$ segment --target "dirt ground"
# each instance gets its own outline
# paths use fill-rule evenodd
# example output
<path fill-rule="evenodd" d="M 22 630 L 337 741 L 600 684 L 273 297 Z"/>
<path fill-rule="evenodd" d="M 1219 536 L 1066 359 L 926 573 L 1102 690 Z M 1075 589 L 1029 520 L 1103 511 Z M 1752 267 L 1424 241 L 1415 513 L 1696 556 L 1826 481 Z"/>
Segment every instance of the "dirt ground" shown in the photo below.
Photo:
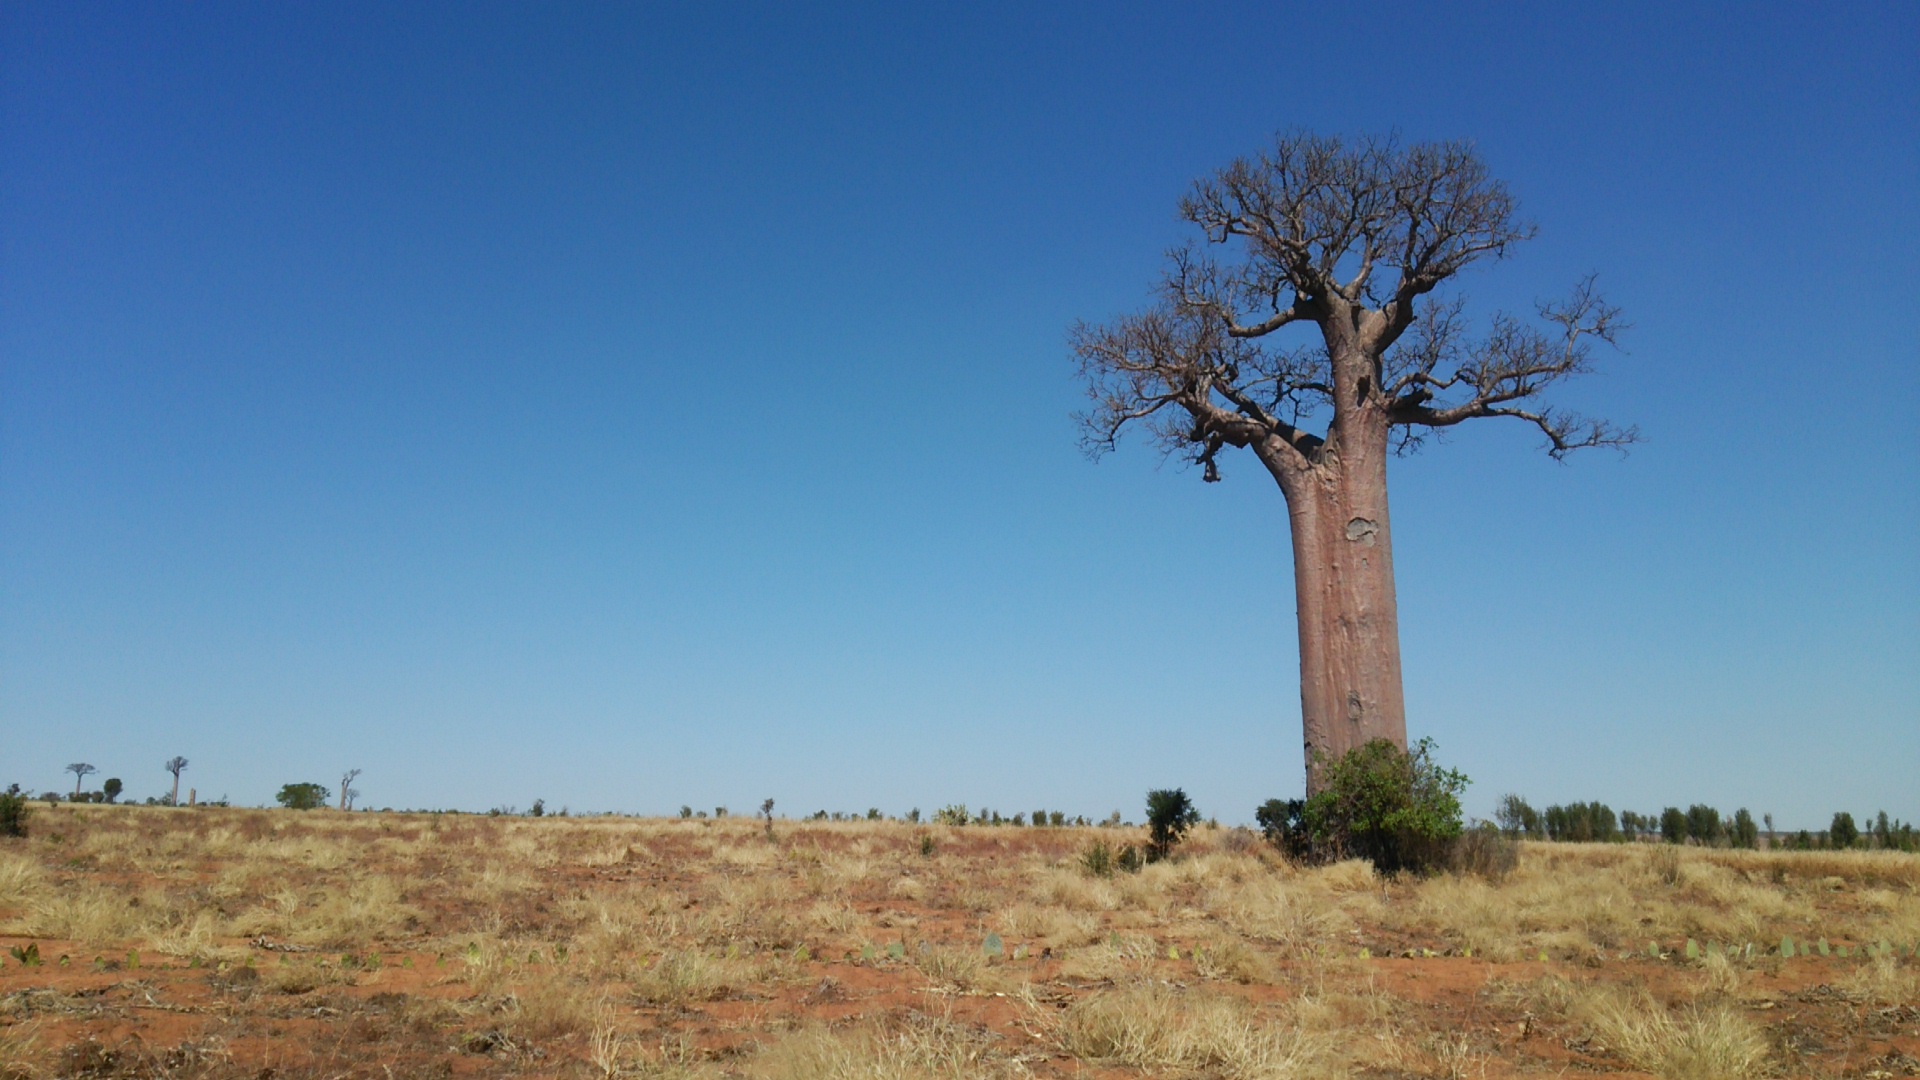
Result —
<path fill-rule="evenodd" d="M 1597 1073 L 1667 1077 L 1920 1076 L 1920 858 L 1894 853 L 1762 853 L 1625 845 L 1523 845 L 1518 868 L 1496 882 L 1469 876 L 1383 880 L 1362 863 L 1297 869 L 1242 830 L 1198 829 L 1169 861 L 1103 878 L 1081 867 L 1088 845 L 1141 843 L 1137 830 L 692 819 L 523 817 L 36 805 L 28 839 L 0 842 L 0 1077 L 1063 1077 L 1490 1077 Z"/>

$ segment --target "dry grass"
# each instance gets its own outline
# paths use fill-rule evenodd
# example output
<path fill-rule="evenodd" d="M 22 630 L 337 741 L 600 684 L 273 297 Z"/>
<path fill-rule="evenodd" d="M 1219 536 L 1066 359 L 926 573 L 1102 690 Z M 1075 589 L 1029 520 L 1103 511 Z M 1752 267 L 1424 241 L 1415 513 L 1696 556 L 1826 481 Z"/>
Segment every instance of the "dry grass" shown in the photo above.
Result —
<path fill-rule="evenodd" d="M 1841 981 L 1840 987 L 1850 995 L 1871 1005 L 1920 1007 L 1920 973 L 1911 962 L 1902 964 L 1890 954 L 1876 956 Z"/>
<path fill-rule="evenodd" d="M 1018 1060 L 1009 1057 L 990 1033 L 955 1022 L 950 1018 L 915 1014 L 890 1024 L 866 1026 L 849 1031 L 809 1030 L 782 1040 L 754 1060 L 747 1074 L 757 1080 L 1001 1080 L 1030 1075 Z"/>
<path fill-rule="evenodd" d="M 962 990 L 975 988 L 985 966 L 981 952 L 963 947 L 954 948 L 930 946 L 913 951 L 910 958 L 915 967 L 937 987 Z"/>
<path fill-rule="evenodd" d="M 1078 854 L 1097 836 L 1113 847 L 1142 839 L 1126 829 L 930 829 L 886 822 L 763 825 L 749 819 L 662 821 L 59 807 L 28 840 L 0 843 L 0 933 L 12 947 L 43 943 L 43 967 L 9 959 L 0 985 L 0 1055 L 51 1077 L 76 1031 L 129 1032 L 153 1018 L 297 1058 L 272 1062 L 286 1080 L 345 1075 L 438 1075 L 451 1053 L 456 1075 L 735 1078 L 1476 1076 L 1551 1071 L 1567 1062 L 1515 1037 L 1526 1017 L 1588 1070 L 1629 1069 L 1670 1078 L 1863 1073 L 1859 1015 L 1900 1024 L 1920 999 L 1920 969 L 1909 955 L 1783 961 L 1766 953 L 1784 936 L 1851 944 L 1920 941 L 1920 861 L 1908 856 L 1698 851 L 1651 845 L 1523 845 L 1519 866 L 1503 878 L 1380 879 L 1364 862 L 1295 869 L 1242 832 L 1198 830 L 1176 859 L 1104 879 L 1083 872 Z M 1819 1053 L 1769 1043 L 1750 1017 L 1759 1001 L 1769 1021 L 1822 1032 Z M 1683 956 L 1686 940 L 1759 949 Z M 1003 938 L 1004 956 L 982 955 L 989 931 Z M 139 951 L 139 971 L 107 966 Z"/>
<path fill-rule="evenodd" d="M 1733 1080 L 1762 1075 L 1768 1058 L 1768 1043 L 1761 1029 L 1729 1003 L 1689 1004 L 1676 1011 L 1667 1009 L 1643 991 L 1637 993 L 1610 987 L 1594 987 L 1583 992 L 1575 1004 L 1575 1015 L 1589 1024 L 1604 1045 L 1633 1066 L 1668 1080 Z"/>
<path fill-rule="evenodd" d="M 1199 990 L 1180 990 L 1158 982 L 1144 981 L 1078 1001 L 1059 1019 L 1059 1044 L 1072 1055 L 1092 1063 L 1121 1065 L 1150 1070 L 1186 1070 L 1238 1080 L 1282 1080 L 1295 1077 L 1320 1077 L 1338 1074 L 1328 1040 L 1302 1030 L 1287 1017 L 1262 1017 L 1240 999 Z"/>

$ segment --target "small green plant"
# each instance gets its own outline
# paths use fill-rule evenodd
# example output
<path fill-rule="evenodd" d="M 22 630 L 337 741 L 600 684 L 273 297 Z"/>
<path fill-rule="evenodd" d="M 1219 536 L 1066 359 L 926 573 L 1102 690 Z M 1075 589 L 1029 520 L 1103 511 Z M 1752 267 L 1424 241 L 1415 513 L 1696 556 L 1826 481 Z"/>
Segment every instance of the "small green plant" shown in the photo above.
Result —
<path fill-rule="evenodd" d="M 283 786 L 274 798 L 285 808 L 296 810 L 311 810 L 326 806 L 331 793 L 323 784 L 310 783 L 290 783 Z"/>
<path fill-rule="evenodd" d="M 27 944 L 24 948 L 17 946 L 10 948 L 9 952 L 23 967 L 41 967 L 42 961 L 37 942 Z"/>
<path fill-rule="evenodd" d="M 1425 872 L 1445 868 L 1463 828 L 1459 794 L 1470 781 L 1458 771 L 1440 768 L 1432 759 L 1432 740 L 1422 739 L 1406 752 L 1387 739 L 1374 740 L 1331 762 L 1320 757 L 1321 789 L 1306 800 L 1270 800 L 1255 812 L 1263 829 L 1290 857 L 1307 862 L 1323 862 L 1352 857 L 1366 858 L 1383 872 Z"/>
<path fill-rule="evenodd" d="M 14 784 L 0 795 L 0 837 L 25 837 L 27 833 L 27 822 L 30 812 L 27 796 L 22 793 L 18 785 Z"/>
<path fill-rule="evenodd" d="M 1112 876 L 1114 869 L 1114 854 L 1110 846 L 1103 840 L 1096 840 L 1081 852 L 1080 862 L 1082 870 L 1091 876 L 1105 878 Z"/>
<path fill-rule="evenodd" d="M 765 838 L 770 841 L 774 840 L 773 823 L 773 811 L 776 801 L 772 798 L 766 798 L 763 803 L 760 811 L 765 823 Z"/>
<path fill-rule="evenodd" d="M 970 814 L 968 807 L 964 804 L 951 804 L 936 811 L 934 817 L 936 823 L 952 826 L 966 826 L 970 820 L 975 820 Z"/>
<path fill-rule="evenodd" d="M 1173 847 L 1179 843 L 1187 831 L 1200 820 L 1200 814 L 1182 788 L 1152 790 L 1147 795 L 1146 814 L 1149 831 L 1148 861 L 1158 861 L 1169 856 Z"/>
<path fill-rule="evenodd" d="M 936 848 L 934 840 L 931 834 L 923 832 L 919 834 L 918 843 L 919 854 L 924 858 L 930 858 L 935 854 Z"/>

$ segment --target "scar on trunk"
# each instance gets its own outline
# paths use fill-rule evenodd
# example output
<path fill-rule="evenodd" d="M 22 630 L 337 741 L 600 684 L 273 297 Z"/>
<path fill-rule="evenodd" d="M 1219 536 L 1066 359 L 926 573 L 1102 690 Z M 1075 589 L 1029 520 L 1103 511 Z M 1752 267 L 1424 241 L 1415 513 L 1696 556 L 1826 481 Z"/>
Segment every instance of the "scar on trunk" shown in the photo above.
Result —
<path fill-rule="evenodd" d="M 1347 698 L 1348 721 L 1356 725 L 1362 721 L 1364 714 L 1364 708 L 1362 700 L 1356 691 L 1349 691 Z"/>
<path fill-rule="evenodd" d="M 1376 536 L 1379 531 L 1378 523 L 1368 519 L 1356 517 L 1348 522 L 1345 531 L 1346 538 L 1350 541 L 1357 542 L 1370 547 L 1374 545 Z"/>

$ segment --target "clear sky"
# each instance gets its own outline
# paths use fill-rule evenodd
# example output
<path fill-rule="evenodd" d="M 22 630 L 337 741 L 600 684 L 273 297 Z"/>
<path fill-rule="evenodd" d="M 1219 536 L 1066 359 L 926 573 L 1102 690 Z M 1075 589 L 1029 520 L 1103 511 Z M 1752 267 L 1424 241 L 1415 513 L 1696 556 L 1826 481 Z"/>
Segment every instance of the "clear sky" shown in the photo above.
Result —
<path fill-rule="evenodd" d="M 1562 402 L 1642 428 L 1645 446 L 1551 463 L 1521 428 L 1486 420 L 1392 468 L 1409 728 L 1473 778 L 1468 810 L 1485 815 L 1502 792 L 1647 810 L 1701 801 L 1819 828 L 1836 809 L 1920 817 L 1920 209 L 1920 8 L 1912 4 L 1006 5 L 101 4 L 0 2 L 0 781 L 60 790 L 83 760 L 143 798 L 166 790 L 165 758 L 189 756 L 183 787 L 249 804 L 359 766 L 363 806 L 675 811 L 679 806 L 899 812 L 951 803 L 1137 817 L 1147 788 L 1180 785 L 1225 822 L 1303 786 L 1290 560 L 1279 491 L 1244 457 L 1214 486 L 1137 442 L 1095 465 L 1077 450 L 1068 326 L 1139 307 L 1169 247 L 1186 239 L 1174 206 L 1191 181 L 1291 129 L 1473 140 L 1541 235 L 1461 284 L 1480 315 L 1559 295 L 1590 270 L 1635 328 Z"/>

